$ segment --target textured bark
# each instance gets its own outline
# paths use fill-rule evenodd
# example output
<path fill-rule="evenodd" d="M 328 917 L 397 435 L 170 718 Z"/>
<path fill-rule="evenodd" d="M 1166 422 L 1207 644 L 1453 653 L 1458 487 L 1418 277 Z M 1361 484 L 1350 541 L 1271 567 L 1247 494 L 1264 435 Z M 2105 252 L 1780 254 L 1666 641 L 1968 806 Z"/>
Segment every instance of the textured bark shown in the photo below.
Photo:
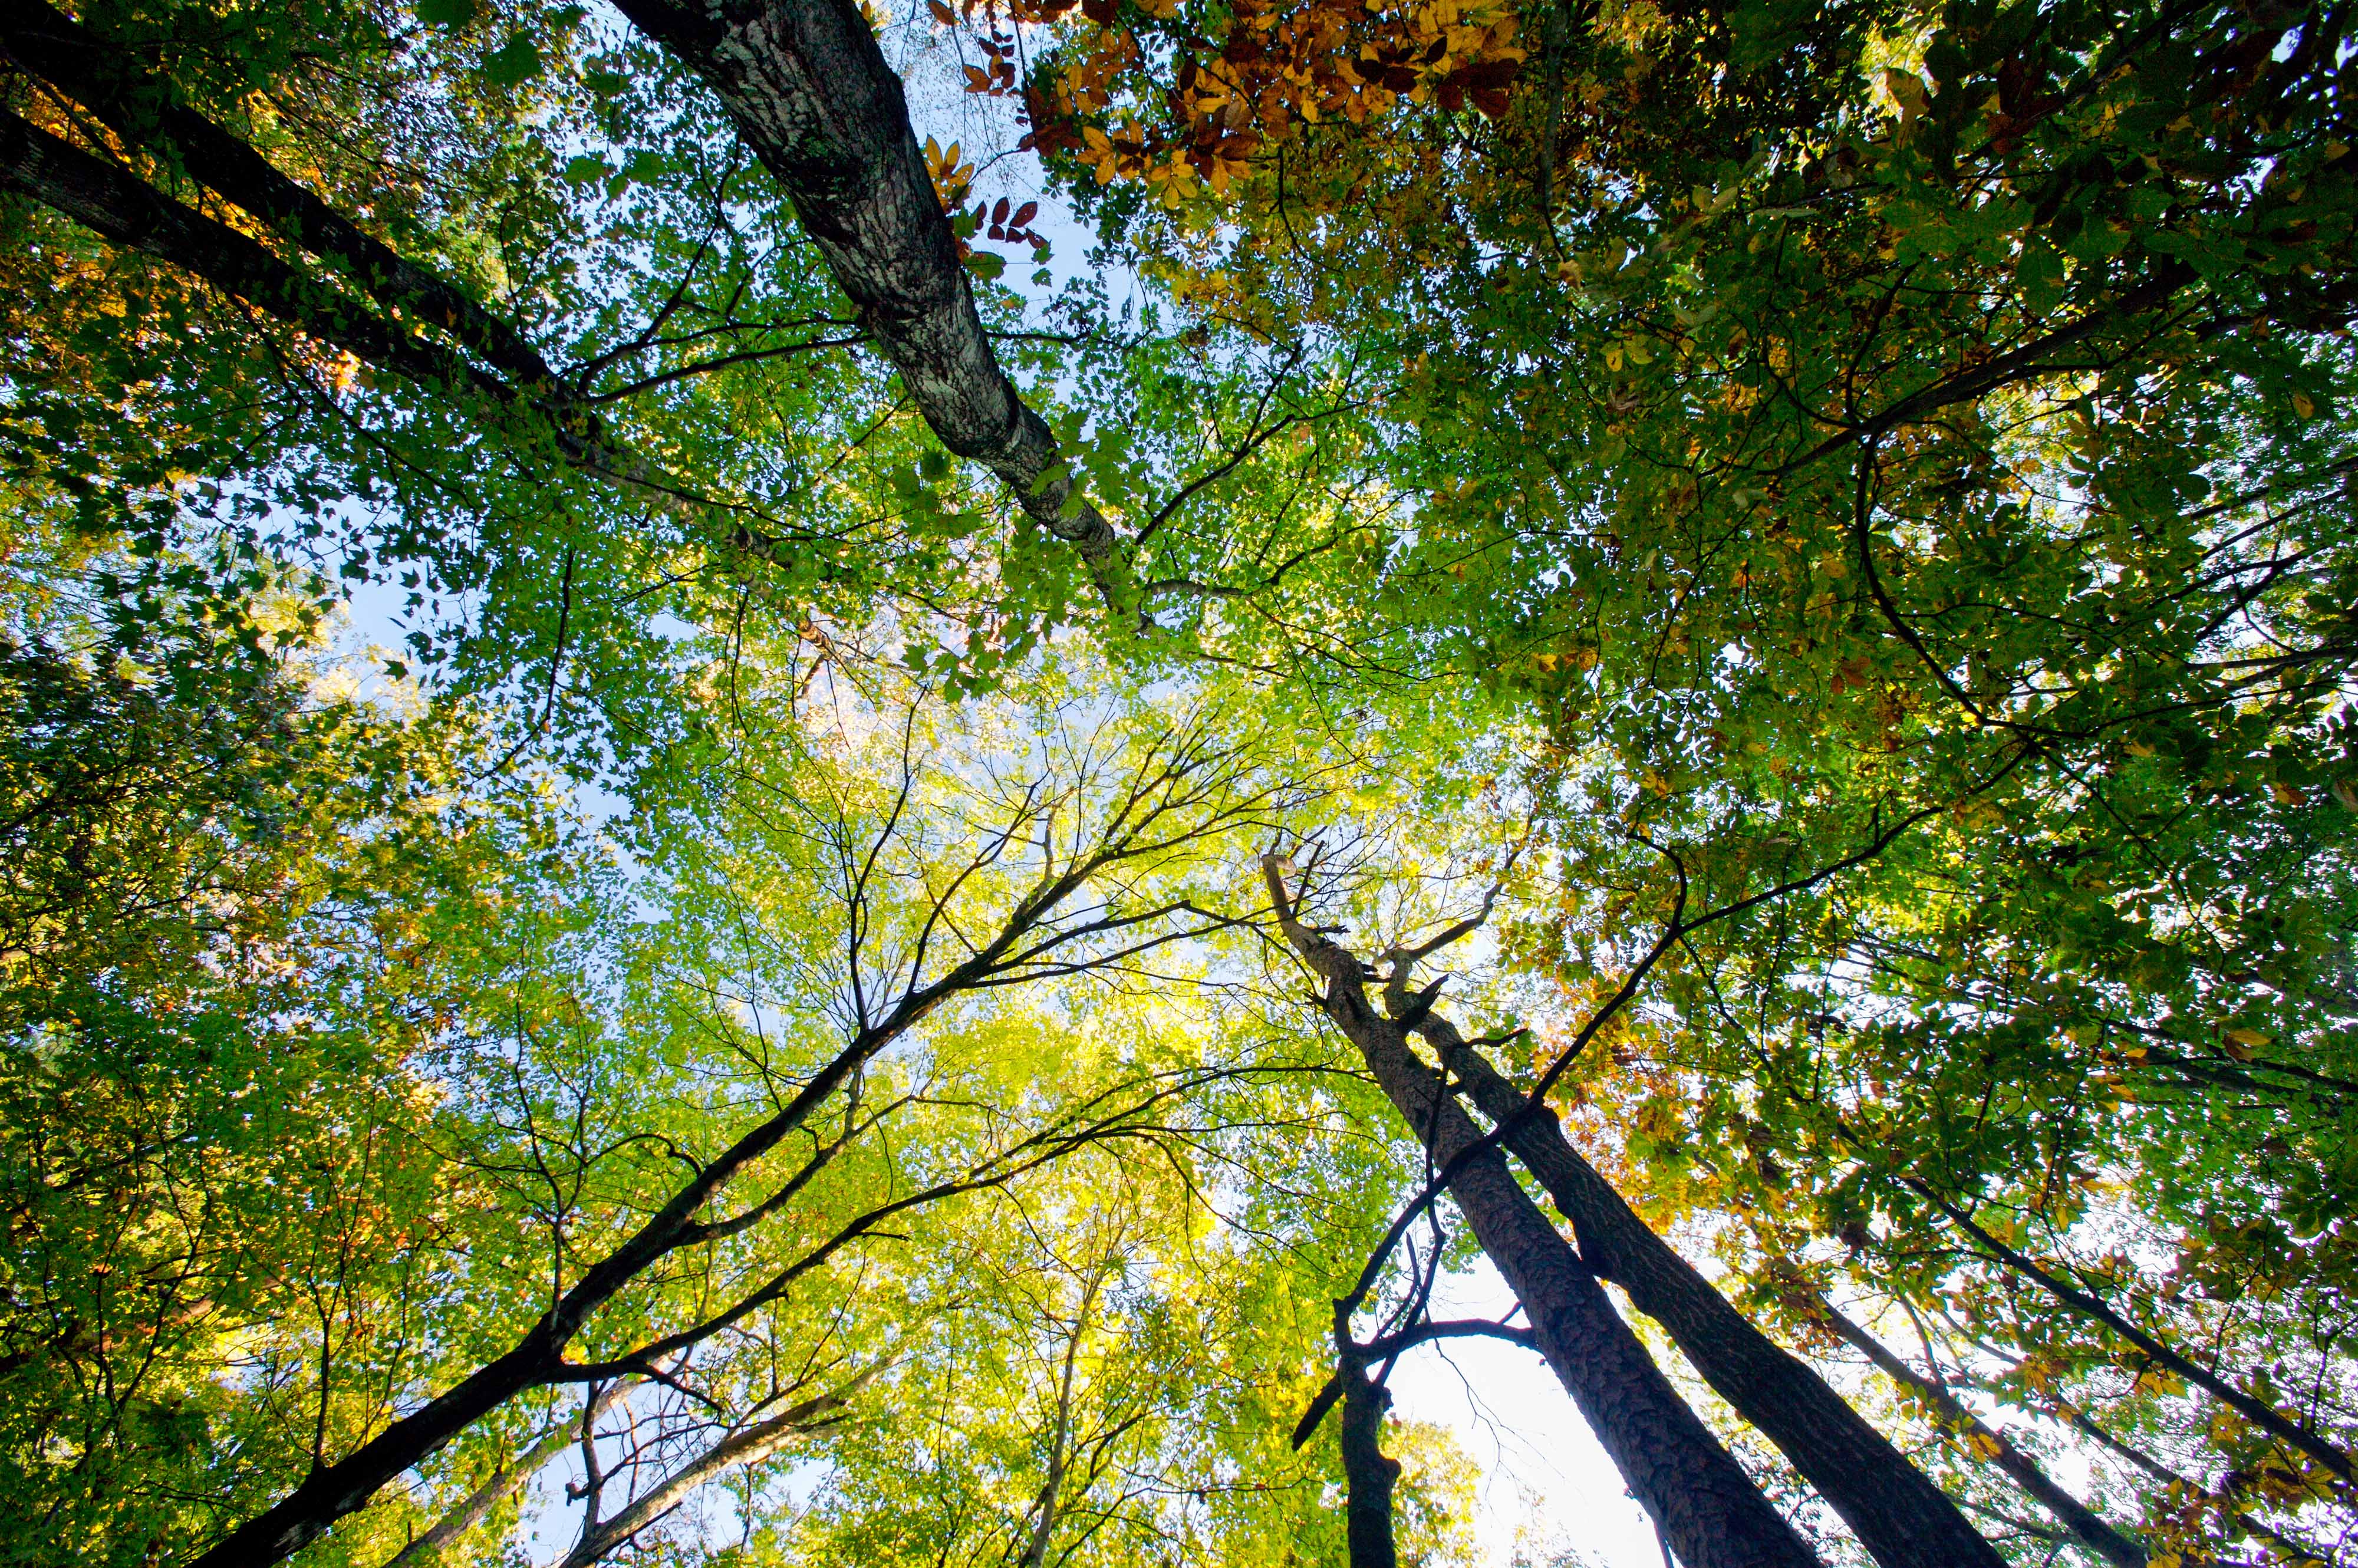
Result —
<path fill-rule="evenodd" d="M 1532 1105 L 1442 1017 L 1428 1011 L 1415 1024 L 1482 1113 L 1505 1129 L 1502 1141 L 1536 1177 L 1576 1230 L 1582 1256 L 1597 1274 L 1622 1286 L 1636 1307 L 1661 1324 L 1704 1379 L 1745 1419 L 1770 1439 L 1848 1525 L 1883 1568 L 2004 1568 L 2004 1558 L 1972 1527 L 1952 1501 L 1801 1361 L 1776 1345 L 1646 1225 L 1568 1141 L 1552 1108 Z M 1403 993 L 1396 981 L 1390 993 L 1396 1011 Z"/>
<path fill-rule="evenodd" d="M 1407 1124 L 1422 1137 L 1449 1176 L 1446 1188 L 1485 1251 L 1525 1306 L 1536 1346 L 1570 1392 L 1632 1491 L 1690 1568 L 1815 1565 L 1817 1560 L 1667 1380 L 1607 1299 L 1600 1284 L 1513 1177 L 1495 1146 L 1468 1152 L 1483 1135 L 1407 1044 L 1404 1030 L 1370 1005 L 1358 959 L 1293 919 L 1277 860 L 1263 864 L 1287 940 L 1327 985 L 1320 1004 L 1350 1041 Z"/>
<path fill-rule="evenodd" d="M 1058 462 L 1057 441 L 1040 416 L 1023 403 L 993 351 L 908 116 L 903 88 L 853 0 L 725 0 L 694 6 L 667 0 L 617 0 L 621 11 L 695 70 L 718 94 L 749 145 L 782 187 L 868 332 L 897 368 L 920 413 L 950 451 L 983 464 L 1009 485 L 1026 514 L 1074 546 L 1108 592 L 1115 590 L 1118 535 L 1062 474 L 1044 479 Z"/>
<path fill-rule="evenodd" d="M 1845 1341 L 1862 1352 L 1880 1370 L 1938 1412 L 1948 1424 L 1979 1440 L 1993 1461 L 2081 1541 L 2118 1568 L 2147 1568 L 2148 1555 L 2140 1545 L 2112 1527 L 2053 1481 L 2038 1464 L 2000 1433 L 1985 1424 L 1943 1385 L 1918 1371 L 1849 1317 L 1821 1298 L 1809 1303 L 1810 1309 Z"/>
<path fill-rule="evenodd" d="M 0 14 L 0 42 L 11 59 L 75 101 L 128 143 L 161 153 L 195 178 L 314 254 L 338 263 L 346 276 L 388 308 L 442 328 L 526 389 L 555 389 L 555 376 L 537 351 L 514 330 L 457 287 L 398 254 L 278 169 L 251 146 L 177 102 L 170 84 L 140 70 L 122 45 L 98 36 L 38 0 L 16 0 Z"/>
<path fill-rule="evenodd" d="M 40 201 L 117 244 L 146 254 L 200 276 L 224 292 L 372 363 L 430 385 L 472 385 L 504 400 L 509 388 L 450 353 L 403 332 L 353 300 L 302 273 L 248 236 L 170 199 L 116 167 L 10 114 L 0 113 L 0 184 Z"/>
<path fill-rule="evenodd" d="M 1344 1369 L 1340 1434 L 1340 1451 L 1347 1482 L 1346 1523 L 1350 1568 L 1397 1568 L 1398 1560 L 1392 1524 L 1392 1497 L 1401 1466 L 1381 1451 L 1381 1432 L 1390 1399 L 1387 1390 L 1374 1382 L 1360 1365 L 1353 1364 Z"/>

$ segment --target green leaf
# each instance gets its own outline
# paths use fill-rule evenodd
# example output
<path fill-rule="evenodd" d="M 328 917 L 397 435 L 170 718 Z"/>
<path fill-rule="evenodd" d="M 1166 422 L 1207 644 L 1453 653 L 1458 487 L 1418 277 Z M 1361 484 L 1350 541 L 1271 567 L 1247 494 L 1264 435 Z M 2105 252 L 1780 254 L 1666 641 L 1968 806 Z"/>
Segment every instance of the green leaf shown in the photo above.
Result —
<path fill-rule="evenodd" d="M 420 21 L 428 26 L 453 29 L 464 27 L 475 19 L 478 13 L 478 0 L 416 0 L 416 12 Z"/>
<path fill-rule="evenodd" d="M 543 61 L 537 47 L 528 36 L 520 31 L 512 35 L 504 46 L 483 59 L 482 73 L 487 80 L 498 86 L 516 86 L 538 74 L 543 68 Z"/>
<path fill-rule="evenodd" d="M 1003 257 L 994 253 L 977 250 L 966 258 L 965 266 L 969 273 L 987 281 L 998 279 L 1004 272 L 1006 264 Z"/>

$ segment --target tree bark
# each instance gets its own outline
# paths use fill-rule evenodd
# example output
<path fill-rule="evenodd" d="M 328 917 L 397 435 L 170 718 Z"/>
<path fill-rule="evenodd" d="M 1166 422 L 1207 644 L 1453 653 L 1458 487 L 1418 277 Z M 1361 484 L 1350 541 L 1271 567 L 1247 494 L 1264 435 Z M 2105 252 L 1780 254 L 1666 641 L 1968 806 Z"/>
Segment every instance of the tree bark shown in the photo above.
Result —
<path fill-rule="evenodd" d="M 524 388 L 556 393 L 556 377 L 540 355 L 517 331 L 454 286 L 396 254 L 276 168 L 248 144 L 178 103 L 170 83 L 138 69 L 123 45 L 98 36 L 39 0 L 23 0 L 0 13 L 0 42 L 11 59 L 74 100 L 129 144 L 164 152 L 194 178 L 321 257 L 336 261 L 350 278 L 388 308 L 439 327 Z"/>
<path fill-rule="evenodd" d="M 1993 1461 L 2082 1542 L 2119 1568 L 2147 1568 L 2148 1555 L 2141 1546 L 2111 1526 L 2053 1481 L 2037 1463 L 2003 1435 L 1982 1422 L 1942 1384 L 1920 1373 L 1823 1297 L 1813 1297 L 1806 1305 L 1842 1338 L 1866 1356 L 1873 1365 L 1939 1413 L 1952 1426 L 1979 1440 Z"/>
<path fill-rule="evenodd" d="M 1340 1450 L 1347 1483 L 1346 1512 L 1347 1538 L 1350 1568 L 1397 1568 L 1398 1559 L 1392 1524 L 1392 1498 L 1401 1465 L 1381 1451 L 1382 1426 L 1390 1405 L 1390 1393 L 1369 1377 L 1356 1357 L 1342 1368 L 1343 1388 L 1340 1418 Z"/>
<path fill-rule="evenodd" d="M 617 0 L 625 16 L 693 68 L 717 93 L 755 154 L 781 185 L 865 328 L 898 370 L 922 416 L 950 451 L 983 464 L 1010 487 L 1025 514 L 1075 547 L 1104 591 L 1116 593 L 1119 535 L 1059 470 L 1057 440 L 1039 416 L 1023 403 L 995 355 L 909 119 L 903 91 L 854 0 L 727 0 L 693 6 L 670 0 Z"/>
<path fill-rule="evenodd" d="M 5 112 L 0 112 L 0 184 L 41 202 L 118 244 L 170 263 L 236 297 L 368 362 L 431 386 L 471 386 L 505 401 L 512 389 L 449 351 L 416 339 L 274 254 L 252 238 L 172 200 L 115 167 Z"/>
<path fill-rule="evenodd" d="M 1583 1258 L 1598 1275 L 1621 1285 L 1639 1310 L 1661 1324 L 1704 1379 L 1747 1421 L 1769 1438 L 1835 1510 L 1883 1568 L 2004 1568 L 2004 1559 L 1972 1526 L 1950 1498 L 1802 1362 L 1775 1344 L 1647 1226 L 1572 1145 L 1551 1108 L 1535 1106 L 1438 1014 L 1427 1011 L 1415 1023 L 1482 1113 L 1505 1129 L 1502 1141 L 1540 1182 L 1574 1227 Z M 1397 1011 L 1405 994 L 1398 977 L 1387 993 Z"/>
<path fill-rule="evenodd" d="M 500 1501 L 518 1489 L 573 1441 L 579 1418 L 570 1418 L 552 1428 L 504 1469 L 499 1471 L 461 1503 L 385 1563 L 384 1568 L 422 1568 L 434 1562 L 440 1552 L 485 1518 Z M 633 1386 L 628 1379 L 615 1379 L 593 1401 L 590 1418 L 593 1420 Z"/>
<path fill-rule="evenodd" d="M 1408 1046 L 1402 1028 L 1370 1006 L 1358 959 L 1294 919 L 1276 856 L 1262 864 L 1284 935 L 1327 987 L 1319 1004 L 1354 1045 L 1398 1111 L 1450 1174 L 1446 1188 L 1487 1255 L 1524 1304 L 1538 1347 L 1582 1411 L 1630 1487 L 1689 1568 L 1814 1568 L 1818 1561 L 1663 1376 L 1613 1307 L 1597 1281 L 1512 1176 L 1496 1147 L 1467 1152 L 1482 1138 L 1473 1122 Z"/>

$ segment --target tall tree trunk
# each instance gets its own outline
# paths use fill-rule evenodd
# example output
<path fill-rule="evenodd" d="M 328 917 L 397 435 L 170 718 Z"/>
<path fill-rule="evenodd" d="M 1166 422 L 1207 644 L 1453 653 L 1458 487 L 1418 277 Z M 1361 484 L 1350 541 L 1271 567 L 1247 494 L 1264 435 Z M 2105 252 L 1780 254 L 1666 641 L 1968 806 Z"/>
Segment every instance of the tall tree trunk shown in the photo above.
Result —
<path fill-rule="evenodd" d="M 427 1568 L 446 1548 L 487 1516 L 503 1500 L 525 1484 L 575 1440 L 581 1418 L 577 1416 L 557 1424 L 506 1467 L 495 1473 L 471 1495 L 385 1563 L 384 1568 Z M 630 1379 L 617 1379 L 596 1395 L 588 1418 L 593 1421 L 634 1385 Z"/>
<path fill-rule="evenodd" d="M 1396 1568 L 1398 1561 L 1392 1520 L 1392 1497 L 1401 1466 L 1381 1451 L 1381 1433 L 1390 1401 L 1389 1392 L 1367 1373 L 1361 1357 L 1352 1357 L 1342 1367 L 1343 1390 L 1340 1416 L 1340 1452 L 1347 1482 L 1346 1518 L 1349 1568 Z"/>
<path fill-rule="evenodd" d="M 1976 1441 L 1978 1448 L 2085 1544 L 2119 1568 L 2147 1568 L 2148 1555 L 2141 1546 L 2111 1526 L 2053 1481 L 2039 1465 L 2001 1433 L 1984 1423 L 1943 1384 L 1916 1369 L 1823 1297 L 1812 1295 L 1804 1305 L 1887 1376 L 1938 1412 L 1946 1422 Z"/>
<path fill-rule="evenodd" d="M 162 150 L 190 176 L 312 252 L 339 265 L 348 276 L 388 308 L 442 328 L 525 389 L 553 394 L 556 378 L 540 355 L 510 324 L 492 315 L 460 288 L 401 256 L 280 170 L 245 142 L 178 103 L 171 84 L 141 70 L 123 43 L 98 36 L 39 0 L 16 0 L 0 14 L 0 42 L 11 58 L 81 104 L 129 145 Z"/>
<path fill-rule="evenodd" d="M 1658 1369 L 1592 1274 L 1513 1177 L 1495 1146 L 1457 1160 L 1482 1138 L 1473 1122 L 1408 1046 L 1402 1028 L 1370 1006 L 1358 959 L 1295 919 L 1276 856 L 1262 866 L 1287 940 L 1327 986 L 1320 1005 L 1352 1043 L 1398 1111 L 1444 1167 L 1455 1166 L 1447 1189 L 1485 1251 L 1525 1306 L 1537 1346 L 1573 1397 L 1628 1484 L 1689 1568 L 1806 1568 L 1818 1561 Z"/>
<path fill-rule="evenodd" d="M 2131 1344 L 2156 1363 L 2204 1390 L 2285 1444 L 2309 1454 L 2346 1483 L 2358 1482 L 2358 1466 L 2347 1452 L 2303 1422 L 2234 1386 L 2225 1376 L 2194 1361 L 2135 1324 L 2092 1292 L 2075 1285 L 1983 1228 L 1968 1212 L 1920 1180 L 1902 1175 L 1903 1183 L 1935 1205 L 1989 1257 L 2035 1282 L 2050 1296 Z"/>
<path fill-rule="evenodd" d="M 1552 1108 L 1534 1106 L 1444 1018 L 1427 1010 L 1413 1024 L 1433 1045 L 1446 1073 L 1463 1084 L 1482 1113 L 1507 1130 L 1502 1140 L 1540 1182 L 1574 1227 L 1583 1258 L 1597 1274 L 1621 1285 L 1639 1310 L 1661 1324 L 1700 1374 L 1742 1417 L 1770 1439 L 1854 1531 L 1883 1568 L 2004 1568 L 2004 1559 L 1972 1526 L 1952 1500 L 1804 1363 L 1776 1345 L 1645 1224 L 1568 1141 Z M 1393 1011 L 1402 1012 L 1405 992 L 1397 975 L 1387 994 Z"/>
<path fill-rule="evenodd" d="M 700 1225 L 696 1217 L 741 1173 L 795 1132 L 870 1059 L 927 1011 L 949 981 L 903 999 L 884 1022 L 863 1032 L 776 1113 L 706 1165 L 611 1253 L 589 1268 L 508 1351 L 378 1433 L 336 1462 L 316 1470 L 277 1503 L 234 1529 L 196 1559 L 192 1568 L 261 1568 L 292 1554 L 368 1501 L 382 1486 L 436 1454 L 473 1422 L 519 1393 L 567 1376 L 562 1352 L 595 1312 L 649 1267 L 678 1248 L 729 1230 L 726 1225 Z"/>
<path fill-rule="evenodd" d="M 908 116 L 904 92 L 854 0 L 722 0 L 692 5 L 667 0 L 617 0 L 625 16 L 697 70 L 719 96 L 760 160 L 778 180 L 868 331 L 897 368 L 924 417 L 950 451 L 982 463 L 1007 484 L 1027 514 L 1075 547 L 1109 593 L 1117 593 L 1117 533 L 1059 470 L 1057 440 L 1039 416 L 1024 404 L 996 358 Z"/>
<path fill-rule="evenodd" d="M 841 1390 L 803 1401 L 776 1416 L 739 1430 L 666 1476 L 610 1519 L 587 1523 L 580 1540 L 558 1568 L 589 1568 L 613 1553 L 641 1531 L 660 1521 L 700 1487 L 730 1468 L 759 1463 L 801 1435 L 838 1423 L 850 1396 L 892 1363 L 876 1365 Z"/>
<path fill-rule="evenodd" d="M 12 114 L 0 112 L 0 184 L 48 205 L 112 242 L 175 265 L 229 294 L 373 365 L 441 389 L 471 387 L 505 402 L 513 390 L 454 354 L 388 323 L 360 302 L 304 274 L 248 236 L 172 200 L 121 169 Z"/>

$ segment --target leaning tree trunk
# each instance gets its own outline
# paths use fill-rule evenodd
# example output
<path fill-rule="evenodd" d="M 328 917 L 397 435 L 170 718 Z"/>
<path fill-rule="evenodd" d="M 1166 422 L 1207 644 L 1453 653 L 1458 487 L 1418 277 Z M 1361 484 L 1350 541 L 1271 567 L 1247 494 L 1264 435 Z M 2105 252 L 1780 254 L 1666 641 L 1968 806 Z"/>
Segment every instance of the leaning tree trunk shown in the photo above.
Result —
<path fill-rule="evenodd" d="M 951 452 L 980 462 L 1005 482 L 1027 514 L 1074 546 L 1108 592 L 1115 591 L 1117 534 L 1058 468 L 1058 442 L 1039 416 L 1025 405 L 998 361 L 975 304 L 948 223 L 909 121 L 903 91 L 855 0 L 741 0 L 689 5 L 672 0 L 616 0 L 626 17 L 694 69 L 716 92 L 752 148 L 781 185 L 865 328 L 895 365 L 923 416 Z"/>
<path fill-rule="evenodd" d="M 1818 1561 L 1663 1376 L 1609 1302 L 1599 1283 L 1514 1178 L 1495 1146 L 1470 1152 L 1483 1136 L 1408 1045 L 1403 1029 L 1370 1006 L 1359 961 L 1338 946 L 1294 919 L 1276 856 L 1264 860 L 1264 871 L 1287 940 L 1327 985 L 1320 1005 L 1355 1046 L 1394 1107 L 1449 1173 L 1446 1188 L 1485 1251 L 1525 1306 L 1537 1346 L 1574 1400 L 1635 1496 L 1661 1528 L 1686 1568 L 1805 1567 Z"/>
<path fill-rule="evenodd" d="M 1582 1257 L 1597 1274 L 1622 1286 L 1636 1307 L 1662 1325 L 1699 1373 L 1743 1418 L 1770 1439 L 1845 1522 L 1883 1568 L 2004 1568 L 2004 1559 L 1970 1524 L 1952 1500 L 1804 1363 L 1775 1344 L 1647 1226 L 1570 1143 L 1552 1108 L 1532 1105 L 1443 1018 L 1428 1010 L 1412 1024 L 1433 1044 L 1446 1074 L 1465 1085 L 1476 1107 L 1503 1129 L 1502 1140 L 1541 1183 L 1576 1230 Z"/>
<path fill-rule="evenodd" d="M 2118 1568 L 2147 1568 L 2148 1555 L 2142 1546 L 2110 1525 L 2058 1484 L 2003 1433 L 1982 1422 L 1942 1382 L 1919 1371 L 1823 1297 L 1812 1295 L 1804 1305 L 1844 1340 L 1861 1351 L 1885 1375 L 1913 1394 L 1953 1429 L 1965 1434 L 2002 1469 L 2082 1542 Z"/>

